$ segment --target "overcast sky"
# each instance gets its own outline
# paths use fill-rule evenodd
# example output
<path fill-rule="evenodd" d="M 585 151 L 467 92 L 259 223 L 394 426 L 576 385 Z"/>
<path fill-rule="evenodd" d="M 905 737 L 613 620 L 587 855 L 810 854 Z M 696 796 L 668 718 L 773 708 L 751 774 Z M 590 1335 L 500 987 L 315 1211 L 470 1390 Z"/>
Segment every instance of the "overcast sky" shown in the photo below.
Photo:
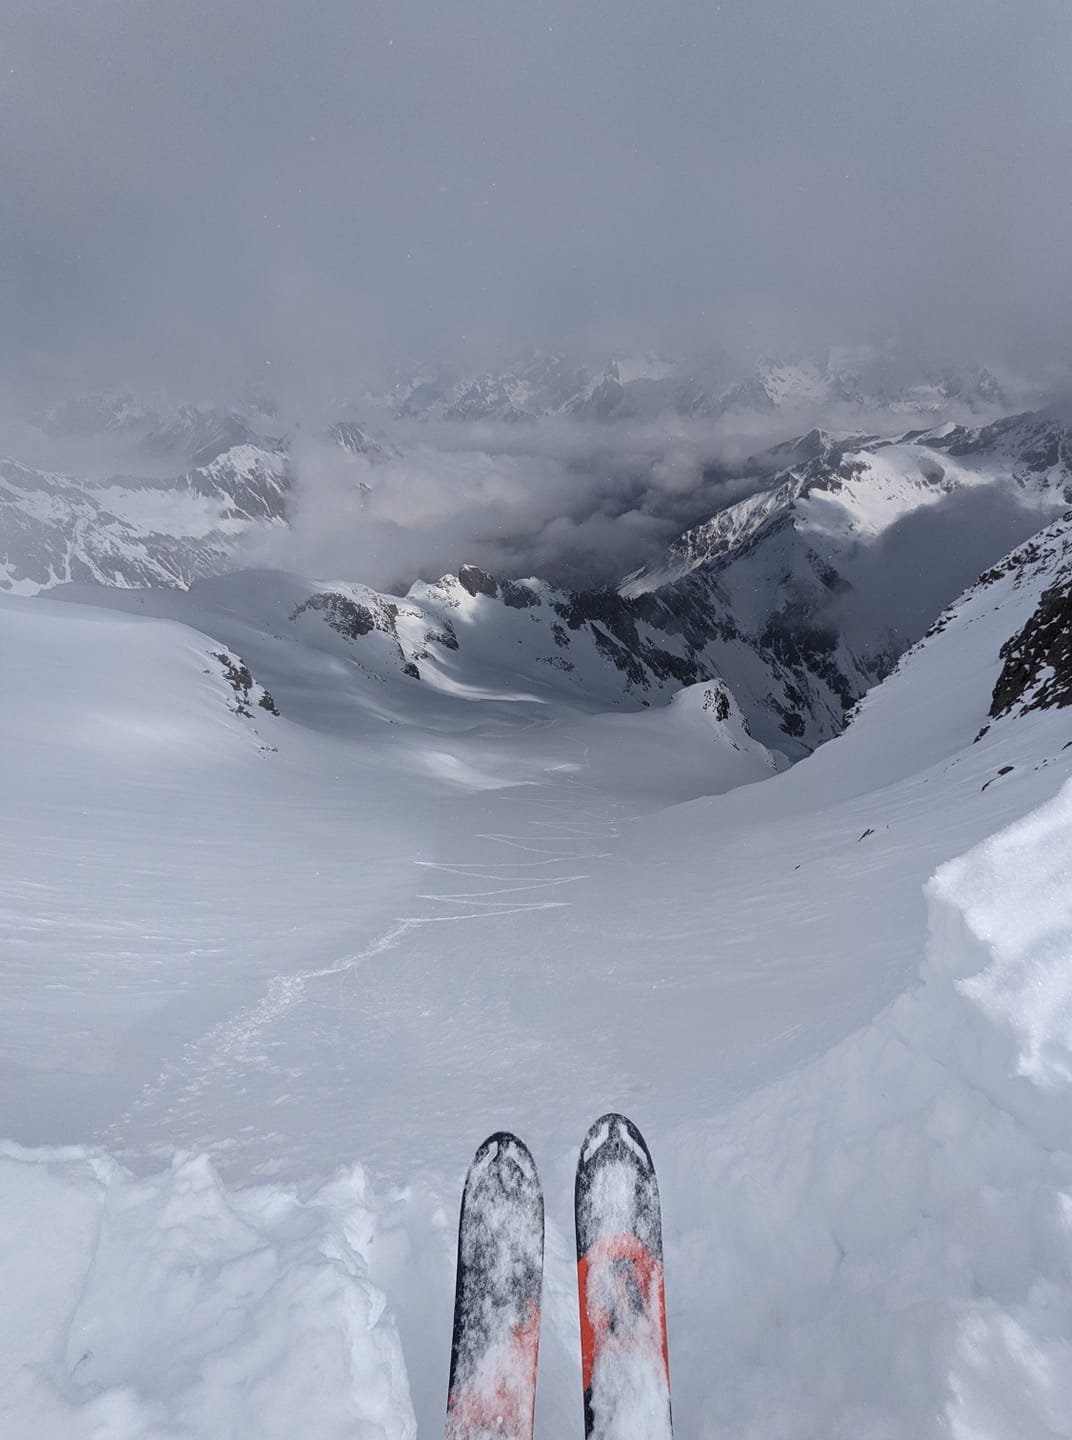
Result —
<path fill-rule="evenodd" d="M 230 378 L 299 376 L 344 388 L 353 373 L 402 352 L 467 351 L 474 357 L 532 342 L 678 351 L 720 343 L 733 349 L 897 334 L 984 359 L 1005 346 L 1046 357 L 1067 354 L 1072 312 L 1072 4 L 1064 0 L 250 0 L 0 0 L 0 368 L 10 377 L 165 380 L 201 392 Z"/>

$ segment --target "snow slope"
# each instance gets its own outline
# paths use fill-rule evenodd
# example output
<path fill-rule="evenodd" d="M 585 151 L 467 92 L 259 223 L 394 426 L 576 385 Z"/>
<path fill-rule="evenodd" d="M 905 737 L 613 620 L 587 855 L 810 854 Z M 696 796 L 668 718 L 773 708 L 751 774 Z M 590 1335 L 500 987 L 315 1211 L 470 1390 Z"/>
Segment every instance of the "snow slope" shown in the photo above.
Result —
<path fill-rule="evenodd" d="M 750 474 L 768 466 L 768 481 L 677 539 L 661 564 L 627 578 L 620 592 L 655 627 L 671 631 L 676 621 L 708 673 L 720 673 L 735 694 L 758 739 L 795 757 L 840 732 L 847 708 L 888 672 L 902 653 L 923 634 L 935 614 L 1000 554 L 1025 539 L 1072 502 L 1072 440 L 1065 425 L 1044 414 L 1028 414 L 972 430 L 949 426 L 891 441 L 814 432 L 745 463 Z"/>
<path fill-rule="evenodd" d="M 569 1195 L 577 1144 L 594 1115 L 621 1107 L 644 1129 L 662 1175 L 672 1375 L 678 1433 L 702 1436 L 1035 1437 L 1069 1434 L 1072 1003 L 1072 737 L 1050 620 L 1072 585 L 1072 525 L 1065 519 L 983 578 L 864 702 L 846 733 L 783 774 L 745 733 L 728 697 L 691 687 L 669 708 L 608 713 L 507 671 L 502 651 L 428 686 L 394 668 L 358 672 L 346 639 L 309 610 L 290 631 L 291 596 L 273 577 L 237 577 L 185 596 L 181 622 L 106 591 L 93 604 L 0 597 L 5 678 L 20 703 L 0 710 L 5 799 L 0 890 L 2 1109 L 0 1266 L 7 1281 L 0 1420 L 13 1436 L 389 1435 L 438 1432 L 446 1383 L 456 1207 L 467 1158 L 485 1133 L 509 1126 L 530 1141 L 547 1189 L 548 1255 L 537 1428 L 548 1438 L 582 1431 Z"/>
<path fill-rule="evenodd" d="M 661 561 L 629 577 L 617 595 L 473 575 L 471 624 L 465 625 L 469 665 L 487 622 L 491 650 L 503 625 L 502 607 L 531 612 L 512 627 L 524 651 L 539 637 L 540 663 L 589 682 L 585 649 L 597 646 L 611 690 L 648 704 L 683 684 L 719 677 L 727 682 L 758 740 L 797 759 L 842 729 L 847 708 L 881 677 L 965 583 L 1069 502 L 1072 491 L 1072 445 L 1066 428 L 1053 416 L 1034 413 L 969 430 L 949 425 L 898 442 L 817 431 L 734 464 L 704 467 L 678 523 L 690 514 L 705 517 L 675 541 Z M 282 542 L 287 528 L 291 463 L 283 451 L 242 442 L 176 479 L 78 479 L 0 461 L 0 588 L 24 594 L 70 581 L 183 587 L 229 569 L 243 544 L 270 531 Z M 377 596 L 349 576 L 324 614 L 330 624 L 341 624 L 339 607 L 369 611 L 414 668 L 437 647 L 435 613 L 447 647 L 460 638 L 449 626 L 456 599 L 443 585 L 415 585 L 407 597 Z M 336 498 L 355 524 L 400 456 L 352 422 L 341 422 L 296 452 L 311 475 L 345 455 Z M 583 390 L 577 414 L 613 409 L 622 383 L 610 372 Z M 641 472 L 627 484 L 620 502 L 660 507 L 658 482 L 639 503 L 628 484 L 648 485 Z M 577 641 L 583 664 L 568 653 Z M 629 510 L 616 517 L 629 529 Z M 390 616 L 403 615 L 403 634 Z"/>

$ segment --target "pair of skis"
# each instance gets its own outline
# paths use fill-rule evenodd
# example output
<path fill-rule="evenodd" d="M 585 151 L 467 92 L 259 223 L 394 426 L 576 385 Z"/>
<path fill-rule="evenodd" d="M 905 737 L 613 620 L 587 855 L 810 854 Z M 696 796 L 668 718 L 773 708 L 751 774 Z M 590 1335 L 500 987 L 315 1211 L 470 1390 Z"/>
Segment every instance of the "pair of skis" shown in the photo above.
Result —
<path fill-rule="evenodd" d="M 640 1132 L 624 1115 L 606 1114 L 590 1128 L 581 1148 L 574 1188 L 585 1431 L 589 1440 L 672 1440 L 659 1192 L 651 1156 Z M 453 1339 L 445 1440 L 532 1440 L 543 1272 L 544 1206 L 537 1170 L 528 1149 L 517 1137 L 501 1131 L 488 1138 L 478 1149 L 468 1173 L 461 1206 Z"/>

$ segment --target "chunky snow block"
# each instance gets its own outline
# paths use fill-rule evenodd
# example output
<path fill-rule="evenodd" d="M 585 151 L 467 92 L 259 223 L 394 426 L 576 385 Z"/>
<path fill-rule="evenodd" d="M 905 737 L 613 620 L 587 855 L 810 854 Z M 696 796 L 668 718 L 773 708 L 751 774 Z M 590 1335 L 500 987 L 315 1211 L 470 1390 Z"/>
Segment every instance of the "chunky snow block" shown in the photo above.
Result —
<path fill-rule="evenodd" d="M 461 1206 L 454 1325 L 445 1440 L 532 1440 L 540 1320 L 544 1233 L 543 1199 L 535 1164 L 525 1145 L 514 1135 L 502 1132 L 490 1136 L 478 1149 L 468 1173 Z"/>

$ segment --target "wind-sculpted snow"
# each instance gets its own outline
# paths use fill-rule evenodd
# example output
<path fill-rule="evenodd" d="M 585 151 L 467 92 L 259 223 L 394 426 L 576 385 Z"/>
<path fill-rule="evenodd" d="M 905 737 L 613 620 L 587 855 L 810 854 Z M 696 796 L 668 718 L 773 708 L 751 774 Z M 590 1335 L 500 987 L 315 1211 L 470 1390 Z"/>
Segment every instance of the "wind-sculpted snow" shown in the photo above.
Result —
<path fill-rule="evenodd" d="M 700 1146 L 679 1130 L 676 1169 L 663 1188 L 676 1199 L 678 1232 L 667 1262 L 681 1320 L 670 1329 L 676 1369 L 704 1366 L 709 1406 L 696 1434 L 753 1437 L 855 1434 L 913 1440 L 950 1434 L 961 1440 L 1037 1440 L 1069 1433 L 1072 1330 L 1072 1142 L 1072 787 L 1057 800 L 938 871 L 928 885 L 929 937 L 920 980 L 874 1020 L 814 1063 L 719 1118 Z"/>
<path fill-rule="evenodd" d="M 26 1150 L 0 1141 L 0 1208 L 6 1241 L 0 1247 L 0 1279 L 6 1303 L 0 1323 L 0 1426 L 6 1436 L 40 1440 L 145 1440 L 166 1435 L 177 1440 L 292 1440 L 296 1434 L 319 1439 L 412 1440 L 415 1428 L 399 1338 L 382 1293 L 369 1277 L 369 1261 L 380 1225 L 363 1173 L 354 1167 L 308 1193 L 268 1186 L 229 1191 L 204 1157 L 178 1157 L 165 1171 L 138 1178 L 95 1149 Z"/>

